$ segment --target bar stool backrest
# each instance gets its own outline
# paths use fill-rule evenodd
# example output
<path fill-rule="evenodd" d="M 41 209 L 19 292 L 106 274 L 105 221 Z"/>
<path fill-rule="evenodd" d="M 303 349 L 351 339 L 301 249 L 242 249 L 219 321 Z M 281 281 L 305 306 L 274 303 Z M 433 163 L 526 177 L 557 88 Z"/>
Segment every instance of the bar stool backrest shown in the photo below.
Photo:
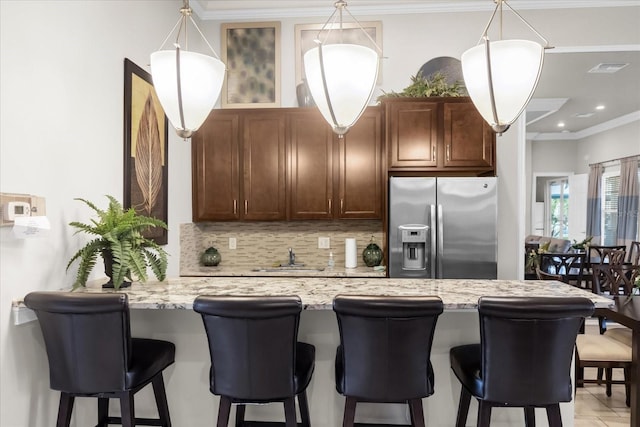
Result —
<path fill-rule="evenodd" d="M 125 377 L 130 360 L 131 337 L 127 294 L 94 294 L 71 292 L 32 292 L 24 298 L 25 305 L 36 312 L 43 335 L 49 363 L 50 385 L 52 389 L 75 394 L 91 394 L 125 390 Z"/>
<path fill-rule="evenodd" d="M 212 365 L 210 372 L 210 389 L 213 394 L 248 400 L 277 400 L 295 395 L 294 373 L 296 357 L 296 346 L 299 322 L 302 305 L 300 298 L 296 296 L 268 297 L 233 296 L 199 296 L 194 302 L 194 310 L 202 315 L 208 341 Z"/>
<path fill-rule="evenodd" d="M 335 297 L 333 307 L 337 317 L 341 344 L 336 357 L 341 358 L 344 371 L 342 383 L 337 385 L 338 391 L 342 394 L 376 402 L 400 402 L 411 399 L 429 396 L 434 392 L 434 378 L 430 357 L 435 328 L 438 316 L 443 312 L 443 303 L 439 297 L 399 297 L 355 296 L 340 295 Z"/>
<path fill-rule="evenodd" d="M 482 360 L 482 370 L 481 375 L 485 387 L 483 399 L 518 406 L 537 406 L 570 401 L 572 396 L 571 373 L 571 365 L 576 337 L 584 317 L 592 316 L 595 307 L 589 299 L 577 297 L 566 298 L 530 297 L 484 297 L 479 300 L 479 307 Z"/>

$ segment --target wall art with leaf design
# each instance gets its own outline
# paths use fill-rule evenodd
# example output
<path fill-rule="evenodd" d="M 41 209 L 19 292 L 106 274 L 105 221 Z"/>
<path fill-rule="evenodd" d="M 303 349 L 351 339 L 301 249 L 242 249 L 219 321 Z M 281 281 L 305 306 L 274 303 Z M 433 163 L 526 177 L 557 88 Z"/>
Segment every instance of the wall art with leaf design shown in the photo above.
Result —
<path fill-rule="evenodd" d="M 157 218 L 167 223 L 168 183 L 168 121 L 157 97 L 150 74 L 125 57 L 124 66 L 124 190 L 123 204 L 125 208 L 133 207 L 140 214 Z M 144 235 L 159 244 L 166 244 L 168 239 L 167 230 L 155 227 Z"/>

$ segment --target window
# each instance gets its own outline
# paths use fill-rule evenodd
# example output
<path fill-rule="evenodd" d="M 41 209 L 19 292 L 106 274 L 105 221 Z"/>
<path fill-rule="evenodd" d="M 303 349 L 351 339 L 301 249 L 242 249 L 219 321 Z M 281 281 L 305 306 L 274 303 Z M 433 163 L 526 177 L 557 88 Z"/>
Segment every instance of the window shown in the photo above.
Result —
<path fill-rule="evenodd" d="M 551 237 L 562 238 L 568 238 L 568 233 L 569 185 L 568 178 L 561 179 L 549 181 L 547 191 L 548 191 L 549 209 L 549 228 Z"/>
<path fill-rule="evenodd" d="M 617 240 L 616 236 L 618 208 L 618 197 L 620 181 L 619 171 L 615 172 L 603 173 L 602 184 L 602 222 L 601 226 L 602 236 L 602 241 L 604 245 L 615 245 Z"/>
<path fill-rule="evenodd" d="M 620 171 L 616 170 L 609 172 L 605 172 L 602 177 L 602 214 L 601 227 L 602 245 L 617 245 L 617 238 L 618 200 L 620 184 Z M 636 239 L 640 239 L 640 217 L 637 232 Z M 640 181 L 640 168 L 637 175 Z"/>

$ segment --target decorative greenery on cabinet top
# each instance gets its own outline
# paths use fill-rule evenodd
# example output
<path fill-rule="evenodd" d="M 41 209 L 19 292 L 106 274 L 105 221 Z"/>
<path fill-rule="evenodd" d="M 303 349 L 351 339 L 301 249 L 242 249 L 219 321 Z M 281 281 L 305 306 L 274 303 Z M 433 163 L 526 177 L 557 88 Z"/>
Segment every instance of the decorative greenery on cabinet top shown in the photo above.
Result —
<path fill-rule="evenodd" d="M 387 98 L 410 97 L 416 98 L 425 97 L 457 97 L 466 96 L 466 90 L 464 84 L 459 81 L 452 83 L 448 83 L 446 75 L 440 72 L 435 73 L 427 77 L 421 76 L 423 75 L 419 72 L 411 78 L 411 84 L 398 93 L 393 91 L 389 92 L 385 92 L 377 98 L 379 102 Z"/>

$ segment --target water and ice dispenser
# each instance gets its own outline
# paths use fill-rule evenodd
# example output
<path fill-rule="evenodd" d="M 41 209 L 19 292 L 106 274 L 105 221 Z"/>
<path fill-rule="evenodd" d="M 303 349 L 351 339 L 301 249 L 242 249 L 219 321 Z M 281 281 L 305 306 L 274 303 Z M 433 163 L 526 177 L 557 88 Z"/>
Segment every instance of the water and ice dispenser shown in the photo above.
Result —
<path fill-rule="evenodd" d="M 428 226 L 420 224 L 407 224 L 398 226 L 399 232 L 400 242 L 402 246 L 402 270 L 427 270 L 426 248 L 428 247 Z"/>

